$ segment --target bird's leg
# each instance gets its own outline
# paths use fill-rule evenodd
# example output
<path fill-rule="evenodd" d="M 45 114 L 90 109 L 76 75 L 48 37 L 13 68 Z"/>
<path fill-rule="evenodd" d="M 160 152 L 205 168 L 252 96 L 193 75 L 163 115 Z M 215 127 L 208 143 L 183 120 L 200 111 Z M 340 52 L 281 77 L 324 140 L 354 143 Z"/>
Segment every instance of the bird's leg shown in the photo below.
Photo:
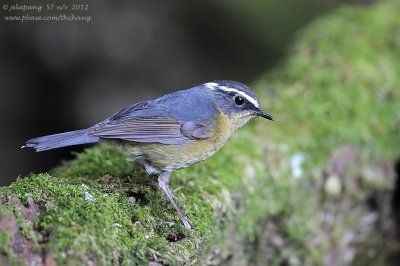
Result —
<path fill-rule="evenodd" d="M 159 185 L 170 201 L 179 215 L 179 216 L 183 223 L 186 228 L 190 229 L 194 228 L 193 227 L 187 216 L 178 206 L 174 199 L 174 196 L 169 187 L 169 184 L 170 172 L 162 172 L 158 178 L 158 181 Z"/>

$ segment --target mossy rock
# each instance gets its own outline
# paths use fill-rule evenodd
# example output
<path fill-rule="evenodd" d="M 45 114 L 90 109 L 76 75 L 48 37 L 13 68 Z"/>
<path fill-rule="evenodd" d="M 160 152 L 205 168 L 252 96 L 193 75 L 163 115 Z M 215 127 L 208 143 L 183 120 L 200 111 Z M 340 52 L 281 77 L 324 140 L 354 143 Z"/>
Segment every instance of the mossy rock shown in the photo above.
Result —
<path fill-rule="evenodd" d="M 126 161 L 122 155 L 106 145 L 98 145 L 77 155 L 75 160 L 64 163 L 49 173 L 32 174 L 0 189 L 0 264 L 23 265 L 27 263 L 48 264 L 144 265 L 149 263 L 174 265 L 187 264 L 225 264 L 242 265 L 246 264 L 331 265 L 361 264 L 368 262 L 385 265 L 400 250 L 390 233 L 394 228 L 385 207 L 392 191 L 393 173 L 390 165 L 398 154 L 400 145 L 400 53 L 400 21 L 398 17 L 400 6 L 396 1 L 388 1 L 367 7 L 343 7 L 315 21 L 300 33 L 285 62 L 272 72 L 266 73 L 253 86 L 261 97 L 265 110 L 275 116 L 277 122 L 269 123 L 258 119 L 239 131 L 216 155 L 204 162 L 176 172 L 172 176 L 171 187 L 196 228 L 194 232 L 184 230 L 176 213 L 157 186 L 156 177 L 145 174 L 141 167 Z M 376 200 L 375 209 L 368 208 L 370 200 Z"/>

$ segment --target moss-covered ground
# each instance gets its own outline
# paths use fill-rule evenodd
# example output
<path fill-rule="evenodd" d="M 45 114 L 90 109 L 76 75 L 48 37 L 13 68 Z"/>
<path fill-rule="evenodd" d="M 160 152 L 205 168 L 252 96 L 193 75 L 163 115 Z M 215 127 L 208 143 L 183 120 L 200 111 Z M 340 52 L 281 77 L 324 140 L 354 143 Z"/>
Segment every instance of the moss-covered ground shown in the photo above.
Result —
<path fill-rule="evenodd" d="M 216 155 L 206 161 L 174 173 L 170 184 L 180 203 L 197 229 L 192 232 L 185 229 L 168 201 L 157 187 L 156 176 L 147 176 L 140 167 L 125 160 L 123 156 L 106 145 L 99 145 L 77 154 L 75 160 L 63 163 L 49 173 L 29 175 L 0 190 L 0 264 L 23 265 L 27 262 L 55 263 L 71 265 L 94 263 L 98 265 L 142 265 L 150 261 L 172 265 L 182 264 L 285 265 L 338 265 L 371 263 L 385 265 L 399 250 L 387 210 L 388 196 L 393 189 L 392 163 L 400 150 L 400 23 L 400 5 L 393 0 L 366 7 L 343 7 L 315 21 L 299 34 L 284 63 L 255 82 L 253 87 L 261 97 L 264 109 L 277 119 L 272 123 L 258 119 L 239 131 Z"/>

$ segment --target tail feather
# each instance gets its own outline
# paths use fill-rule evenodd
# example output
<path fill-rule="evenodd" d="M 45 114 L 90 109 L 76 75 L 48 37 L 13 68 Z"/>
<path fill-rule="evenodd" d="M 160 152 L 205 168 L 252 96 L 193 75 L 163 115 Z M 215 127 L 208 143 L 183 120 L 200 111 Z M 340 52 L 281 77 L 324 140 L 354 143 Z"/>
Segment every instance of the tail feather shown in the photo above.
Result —
<path fill-rule="evenodd" d="M 84 130 L 80 130 L 62 133 L 51 135 L 35 138 L 27 141 L 25 145 L 21 148 L 29 147 L 34 149 L 38 152 L 62 147 L 82 144 L 95 143 L 100 141 L 100 137 L 87 135 L 87 129 L 82 129 Z"/>

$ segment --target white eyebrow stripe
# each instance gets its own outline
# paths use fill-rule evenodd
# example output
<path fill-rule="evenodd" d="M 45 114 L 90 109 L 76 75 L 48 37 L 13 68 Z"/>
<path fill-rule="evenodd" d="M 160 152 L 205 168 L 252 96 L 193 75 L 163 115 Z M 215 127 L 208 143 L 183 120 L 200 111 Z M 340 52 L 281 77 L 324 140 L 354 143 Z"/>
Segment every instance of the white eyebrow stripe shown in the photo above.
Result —
<path fill-rule="evenodd" d="M 213 82 L 209 82 L 204 84 L 204 85 L 208 87 L 210 89 L 215 89 L 216 86 L 217 88 L 218 84 Z"/>
<path fill-rule="evenodd" d="M 251 103 L 257 108 L 259 108 L 259 104 L 258 101 L 247 94 L 241 91 L 231 88 L 230 88 L 223 86 L 218 86 L 218 88 L 224 91 L 229 92 L 234 92 L 240 95 L 246 99 Z"/>

